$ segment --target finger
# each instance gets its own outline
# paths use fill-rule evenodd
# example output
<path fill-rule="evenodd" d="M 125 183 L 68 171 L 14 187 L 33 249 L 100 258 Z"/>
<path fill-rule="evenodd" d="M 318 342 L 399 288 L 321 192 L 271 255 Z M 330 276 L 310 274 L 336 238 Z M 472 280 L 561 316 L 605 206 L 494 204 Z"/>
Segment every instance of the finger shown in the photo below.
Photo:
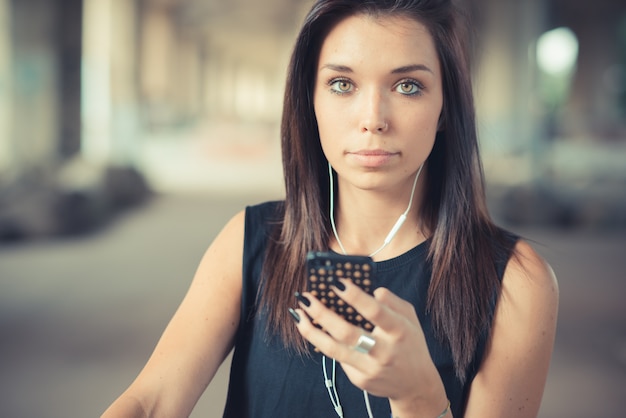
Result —
<path fill-rule="evenodd" d="M 303 309 L 295 309 L 292 314 L 296 320 L 296 326 L 301 335 L 310 343 L 315 347 L 316 351 L 320 352 L 326 356 L 337 360 L 342 363 L 353 365 L 362 365 L 363 367 L 368 364 L 362 360 L 358 361 L 354 357 L 363 356 L 367 353 L 357 352 L 354 348 L 334 339 L 329 333 L 317 327 L 309 317 L 309 314 Z M 363 344 L 363 346 L 367 347 L 368 340 Z"/>
<path fill-rule="evenodd" d="M 310 293 L 306 292 L 299 298 L 300 306 L 307 314 L 311 319 L 314 325 L 318 325 L 335 340 L 348 346 L 359 337 L 360 333 L 359 329 L 351 324 L 331 309 L 324 304 Z"/>
<path fill-rule="evenodd" d="M 309 333 L 305 327 L 301 328 L 303 335 L 313 343 L 319 351 L 330 357 L 334 358 L 343 363 L 363 362 L 362 355 L 371 355 L 374 347 L 380 348 L 381 344 L 369 333 L 358 327 L 353 325 L 332 310 L 327 307 L 310 293 L 304 293 L 304 300 L 300 299 L 302 309 L 306 314 L 313 326 L 319 325 L 327 336 L 331 337 L 330 341 L 325 335 L 320 338 L 318 333 Z"/>
<path fill-rule="evenodd" d="M 321 336 L 316 335 L 319 333 L 325 334 L 317 325 L 313 323 L 306 312 L 302 309 L 291 309 L 290 307 L 289 312 L 295 320 L 297 329 L 306 341 L 307 340 L 315 349 L 315 351 L 320 351 L 317 347 L 317 342 Z"/>
<path fill-rule="evenodd" d="M 352 306 L 361 315 L 375 326 L 384 328 L 388 327 L 393 319 L 390 314 L 394 313 L 384 305 L 378 301 L 371 295 L 361 289 L 350 280 L 342 279 L 341 282 L 344 286 L 335 286 L 337 295 L 348 304 Z"/>
<path fill-rule="evenodd" d="M 365 318 L 374 324 L 378 329 L 378 333 L 383 332 L 390 334 L 394 334 L 401 331 L 406 328 L 407 322 L 414 327 L 422 328 L 413 305 L 402 299 L 386 288 L 377 288 L 374 292 L 373 297 L 348 280 L 345 280 L 345 290 L 337 289 L 337 295 L 350 304 Z"/>
<path fill-rule="evenodd" d="M 388 289 L 384 288 L 377 288 L 374 293 L 375 300 L 385 307 L 388 313 L 380 327 L 389 337 L 396 340 L 400 340 L 407 336 L 405 334 L 411 330 L 424 339 L 422 325 L 412 304 L 396 295 Z"/>
<path fill-rule="evenodd" d="M 386 288 L 381 287 L 374 290 L 374 298 L 394 312 L 404 317 L 418 320 L 417 317 L 414 306 L 407 301 L 401 298 Z"/>

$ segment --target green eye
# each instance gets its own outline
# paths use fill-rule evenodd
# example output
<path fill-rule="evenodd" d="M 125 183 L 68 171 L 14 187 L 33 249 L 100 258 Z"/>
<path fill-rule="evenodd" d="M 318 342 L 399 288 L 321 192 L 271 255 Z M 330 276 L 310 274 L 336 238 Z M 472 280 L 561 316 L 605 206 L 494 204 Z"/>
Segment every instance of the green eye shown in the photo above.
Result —
<path fill-rule="evenodd" d="M 402 83 L 400 86 L 401 91 L 404 93 L 413 93 L 416 88 L 416 86 L 412 84 L 406 83 Z"/>
<path fill-rule="evenodd" d="M 396 91 L 403 94 L 408 95 L 412 95 L 417 93 L 421 90 L 420 89 L 414 82 L 404 82 L 399 84 L 396 88 Z"/>
<path fill-rule="evenodd" d="M 350 92 L 352 89 L 352 85 L 349 81 L 345 80 L 337 80 L 330 83 L 332 92 L 340 93 L 341 94 Z"/>

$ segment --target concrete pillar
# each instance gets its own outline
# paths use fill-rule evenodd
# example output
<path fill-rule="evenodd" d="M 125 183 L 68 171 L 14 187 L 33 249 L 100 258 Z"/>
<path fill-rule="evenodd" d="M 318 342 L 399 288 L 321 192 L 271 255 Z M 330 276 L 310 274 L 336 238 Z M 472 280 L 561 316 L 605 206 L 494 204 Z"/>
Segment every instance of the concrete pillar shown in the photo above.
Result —
<path fill-rule="evenodd" d="M 619 104 L 620 96 L 625 93 L 622 84 L 626 78 L 623 74 L 626 68 L 626 31 L 619 27 L 626 27 L 626 3 L 620 6 L 616 5 L 612 8 L 607 6 L 599 8 L 589 4 L 583 9 L 584 13 L 562 12 L 563 24 L 573 30 L 580 42 L 579 57 L 575 76 L 571 90 L 569 100 L 564 109 L 559 128 L 568 137 L 583 141 L 591 141 L 604 139 L 619 140 L 626 125 L 623 106 Z"/>
<path fill-rule="evenodd" d="M 236 61 L 233 58 L 226 54 L 222 54 L 220 65 L 220 73 L 218 77 L 218 90 L 220 110 L 220 118 L 233 119 L 235 115 L 234 88 L 235 84 L 237 81 L 235 76 L 238 65 Z"/>
<path fill-rule="evenodd" d="M 138 114 L 137 81 L 137 43 L 136 34 L 137 8 L 135 0 L 116 0 L 112 2 L 113 22 L 112 41 L 114 46 L 111 50 L 112 54 L 111 81 L 112 127 L 112 163 L 122 165 L 131 165 L 137 156 L 140 128 Z"/>
<path fill-rule="evenodd" d="M 488 2 L 486 8 L 485 29 L 481 36 L 481 56 L 476 84 L 480 119 L 486 125 L 483 134 L 486 144 L 510 151 L 519 151 L 527 148 L 531 135 L 525 128 L 529 123 L 525 119 L 532 107 L 535 66 L 532 50 L 534 42 L 541 32 L 541 19 L 537 5 L 542 0 L 530 0 L 522 2 L 511 0 L 497 0 Z"/>
<path fill-rule="evenodd" d="M 84 157 L 90 160 L 104 163 L 109 161 L 112 153 L 111 136 L 111 81 L 112 15 L 112 0 L 84 0 L 83 37 L 83 64 L 82 68 L 83 90 L 82 112 L 83 136 L 81 152 Z"/>
<path fill-rule="evenodd" d="M 12 144 L 12 166 L 23 173 L 33 169 L 37 170 L 47 166 L 58 157 L 59 119 L 58 31 L 58 11 L 53 3 L 47 0 L 11 1 L 12 7 L 10 27 L 12 31 L 12 75 L 11 79 L 13 93 L 12 104 L 12 124 L 9 140 Z"/>
<path fill-rule="evenodd" d="M 76 152 L 80 143 L 80 112 L 81 12 L 81 0 L 34 0 L 20 1 L 0 0 L 0 172 L 11 171 L 18 175 L 31 169 L 53 166 L 61 159 Z"/>
<path fill-rule="evenodd" d="M 536 129 L 541 125 L 542 113 L 535 93 L 536 85 L 536 64 L 534 60 L 534 44 L 544 28 L 544 0 L 530 0 L 522 2 L 511 0 L 488 0 L 481 5 L 485 14 L 484 21 L 485 26 L 480 34 L 481 41 L 476 87 L 478 125 L 487 174 L 491 164 L 496 162 L 503 155 L 516 155 L 519 163 L 512 172 L 512 181 L 526 181 L 533 177 L 535 169 L 533 161 L 536 147 L 543 139 L 541 130 Z"/>
<path fill-rule="evenodd" d="M 135 25 L 136 7 L 134 0 L 84 0 L 83 51 L 83 138 L 81 150 L 84 157 L 94 162 L 121 165 L 131 164 L 135 156 L 135 150 L 138 133 L 138 121 L 135 89 L 136 73 Z"/>
<path fill-rule="evenodd" d="M 9 0 L 0 0 L 0 176 L 5 176 L 11 169 L 11 164 L 13 153 L 13 149 L 11 141 L 12 133 L 12 100 L 13 96 L 12 85 L 12 62 L 11 58 L 12 52 L 11 21 L 10 17 L 11 13 Z"/>
<path fill-rule="evenodd" d="M 176 55 L 173 61 L 175 68 L 170 72 L 169 85 L 170 94 L 174 97 L 178 110 L 179 118 L 187 120 L 196 118 L 200 114 L 201 93 L 200 55 L 201 51 L 194 37 L 179 33 L 176 43 Z"/>
<path fill-rule="evenodd" d="M 174 48 L 174 27 L 170 19 L 167 8 L 145 1 L 141 14 L 139 46 L 139 89 L 143 111 L 143 120 L 149 127 L 158 127 L 171 121 L 172 117 L 172 99 L 169 95 L 169 86 L 174 60 L 173 52 Z"/>
<path fill-rule="evenodd" d="M 59 76 L 58 80 L 59 88 L 59 100 L 57 106 L 59 110 L 59 139 L 57 147 L 57 154 L 62 158 L 71 157 L 80 151 L 81 141 L 81 85 L 82 41 L 82 21 L 83 17 L 82 8 L 83 0 L 56 0 L 58 34 L 58 60 Z"/>
<path fill-rule="evenodd" d="M 219 91 L 220 59 L 219 52 L 216 48 L 209 46 L 205 49 L 203 64 L 202 66 L 203 88 L 202 100 L 203 114 L 207 119 L 213 119 L 219 117 L 219 110 L 220 106 L 219 99 Z"/>

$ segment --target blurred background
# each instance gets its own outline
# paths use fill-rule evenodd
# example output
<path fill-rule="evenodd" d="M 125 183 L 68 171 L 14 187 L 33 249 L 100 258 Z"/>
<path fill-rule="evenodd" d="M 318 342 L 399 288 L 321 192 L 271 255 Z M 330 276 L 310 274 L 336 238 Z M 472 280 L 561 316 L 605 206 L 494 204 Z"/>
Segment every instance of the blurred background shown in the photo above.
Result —
<path fill-rule="evenodd" d="M 201 255 L 224 223 L 246 205 L 283 196 L 278 132 L 286 68 L 294 37 L 312 0 L 0 0 L 0 417 L 96 417 L 136 376 L 185 292 Z M 466 0 L 465 4 L 475 23 L 474 73 L 479 129 L 491 211 L 499 222 L 530 239 L 554 267 L 561 285 L 560 319 L 554 358 L 540 417 L 621 417 L 626 406 L 626 138 L 626 4 L 621 0 Z M 193 416 L 220 417 L 227 378 L 227 363 L 201 400 Z"/>

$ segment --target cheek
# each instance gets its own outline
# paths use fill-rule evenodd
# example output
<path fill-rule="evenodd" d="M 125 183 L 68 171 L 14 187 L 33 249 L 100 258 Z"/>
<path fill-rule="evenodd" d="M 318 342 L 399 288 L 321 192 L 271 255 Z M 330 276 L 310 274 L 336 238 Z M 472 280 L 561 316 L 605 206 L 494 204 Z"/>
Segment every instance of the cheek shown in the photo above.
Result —
<path fill-rule="evenodd" d="M 328 155 L 329 149 L 329 144 L 332 144 L 333 140 L 330 136 L 332 135 L 332 131 L 330 127 L 332 123 L 328 119 L 328 114 L 327 110 L 324 105 L 315 100 L 314 103 L 314 109 L 316 121 L 320 143 L 322 150 L 325 155 Z"/>
<path fill-rule="evenodd" d="M 318 130 L 321 142 L 335 143 L 340 138 L 344 136 L 339 132 L 345 129 L 347 117 L 345 108 L 337 108 L 332 101 L 316 100 L 314 104 L 315 113 Z"/>
<path fill-rule="evenodd" d="M 316 95 L 314 95 L 314 99 L 313 103 L 316 122 L 321 137 L 325 128 L 328 124 L 328 112 L 327 105 Z"/>
<path fill-rule="evenodd" d="M 412 149 L 421 158 L 430 153 L 434 145 L 438 129 L 438 114 L 431 111 L 429 112 L 415 113 L 402 118 L 403 127 L 401 128 L 404 133 L 405 142 L 406 146 Z"/>
<path fill-rule="evenodd" d="M 415 111 L 410 114 L 405 114 L 400 118 L 396 119 L 396 123 L 402 123 L 403 129 L 412 130 L 415 134 L 426 137 L 435 135 L 438 129 L 439 121 L 439 113 L 430 109 L 423 109 L 420 111 Z"/>

